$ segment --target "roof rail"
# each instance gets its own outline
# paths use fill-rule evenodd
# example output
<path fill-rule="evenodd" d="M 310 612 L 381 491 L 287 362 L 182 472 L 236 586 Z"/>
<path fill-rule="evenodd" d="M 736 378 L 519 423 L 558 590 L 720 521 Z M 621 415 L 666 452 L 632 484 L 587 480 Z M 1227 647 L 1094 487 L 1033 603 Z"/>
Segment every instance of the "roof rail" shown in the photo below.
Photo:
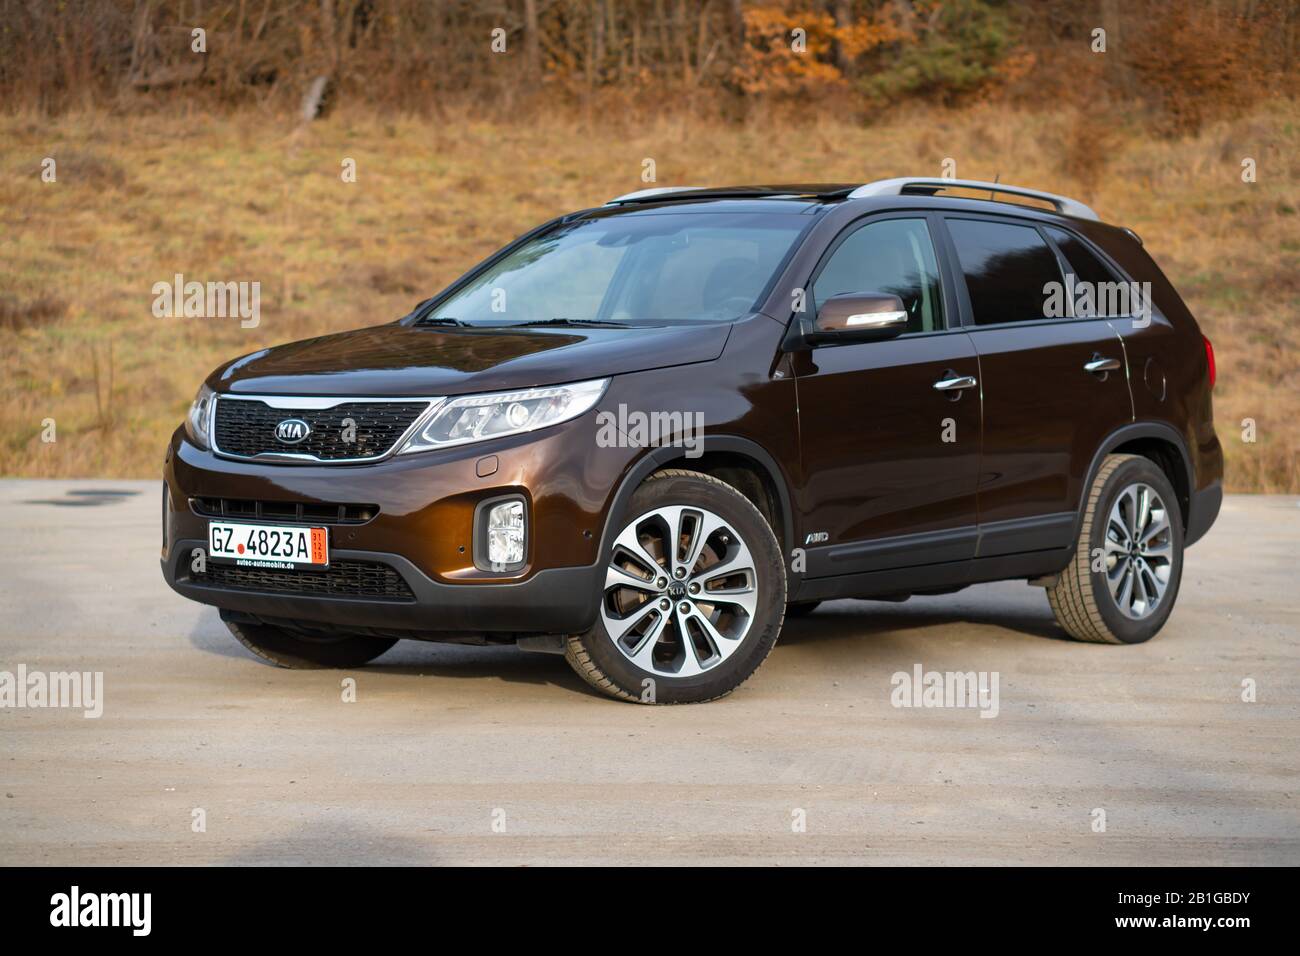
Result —
<path fill-rule="evenodd" d="M 1100 221 L 1098 215 L 1089 207 L 1071 198 L 1047 192 L 1004 184 L 973 180 L 937 178 L 924 178 L 904 177 L 876 181 L 859 187 L 849 194 L 850 199 L 918 193 L 931 195 L 943 189 L 963 188 L 1031 198 L 1051 203 L 1058 213 L 1078 218 Z M 999 201 L 990 196 L 990 201 Z"/>
<path fill-rule="evenodd" d="M 658 195 L 699 190 L 709 188 L 700 186 L 665 186 L 648 188 L 619 196 L 606 202 L 605 205 L 610 205 L 641 200 Z"/>

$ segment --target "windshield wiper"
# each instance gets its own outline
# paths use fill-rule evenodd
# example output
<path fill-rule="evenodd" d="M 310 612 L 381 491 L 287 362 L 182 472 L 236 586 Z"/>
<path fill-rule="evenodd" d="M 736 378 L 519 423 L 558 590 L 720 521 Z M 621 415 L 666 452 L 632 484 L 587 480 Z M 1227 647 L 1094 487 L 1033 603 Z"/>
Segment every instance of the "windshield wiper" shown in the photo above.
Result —
<path fill-rule="evenodd" d="M 422 317 L 413 324 L 419 326 L 463 327 L 473 327 L 468 323 L 458 319 L 447 317 Z"/>
<path fill-rule="evenodd" d="M 579 327 L 612 328 L 623 328 L 628 327 L 627 323 L 599 320 L 561 318 L 541 320 L 531 320 L 504 326 L 509 328 L 548 326 Z"/>

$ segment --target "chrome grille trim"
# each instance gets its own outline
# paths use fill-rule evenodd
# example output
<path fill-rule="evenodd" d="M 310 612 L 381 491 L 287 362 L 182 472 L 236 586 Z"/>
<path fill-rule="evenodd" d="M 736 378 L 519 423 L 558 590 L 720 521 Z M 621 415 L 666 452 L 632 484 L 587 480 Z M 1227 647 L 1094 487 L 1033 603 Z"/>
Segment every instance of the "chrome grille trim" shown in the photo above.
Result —
<path fill-rule="evenodd" d="M 425 425 L 444 401 L 446 397 L 412 396 L 298 396 L 216 393 L 209 411 L 209 441 L 212 452 L 219 457 L 233 460 L 270 463 L 308 465 L 340 465 L 374 463 L 392 458 L 406 442 Z M 388 449 L 380 455 L 351 458 L 332 458 L 324 459 L 314 455 L 291 452 L 264 452 L 250 456 L 221 451 L 217 442 L 217 410 L 220 403 L 227 400 L 261 402 L 272 408 L 287 410 L 324 410 L 344 404 L 365 403 L 426 403 L 426 407 Z"/>

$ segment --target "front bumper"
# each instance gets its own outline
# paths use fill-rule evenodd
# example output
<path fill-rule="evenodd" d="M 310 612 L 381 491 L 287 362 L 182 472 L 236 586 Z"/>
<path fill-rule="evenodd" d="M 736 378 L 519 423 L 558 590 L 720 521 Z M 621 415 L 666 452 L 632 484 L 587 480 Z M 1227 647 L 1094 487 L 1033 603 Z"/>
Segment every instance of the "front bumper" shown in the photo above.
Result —
<path fill-rule="evenodd" d="M 280 465 L 223 459 L 190 443 L 181 428 L 173 436 L 164 467 L 162 573 L 169 586 L 188 599 L 257 616 L 363 628 L 401 629 L 412 633 L 509 634 L 575 634 L 592 626 L 598 613 L 604 573 L 598 554 L 607 511 L 632 454 L 598 445 L 592 415 L 547 431 L 436 452 L 400 456 L 370 465 Z M 348 522 L 317 519 L 310 524 L 328 527 L 331 565 L 394 570 L 406 586 L 381 596 L 324 586 L 318 578 L 302 593 L 291 593 L 282 580 L 243 578 L 236 582 L 191 570 L 192 551 L 206 548 L 210 515 L 196 498 L 316 505 L 363 503 L 378 511 L 366 520 Z M 530 526 L 524 567 L 498 573 L 475 566 L 475 511 L 481 502 L 508 494 L 525 498 Z M 263 523 L 278 523 L 268 512 Z"/>
<path fill-rule="evenodd" d="M 545 569 L 524 581 L 473 586 L 441 583 L 429 577 L 401 555 L 340 549 L 331 552 L 331 561 L 363 561 L 386 565 L 399 573 L 411 591 L 411 598 L 381 600 L 229 589 L 204 583 L 201 575 L 190 574 L 191 551 L 206 548 L 206 539 L 181 539 L 171 549 L 171 557 L 161 560 L 166 582 L 181 596 L 206 604 L 265 617 L 318 622 L 332 626 L 410 631 L 413 638 L 425 634 L 571 634 L 587 630 L 595 621 L 602 574 L 601 566 Z"/>

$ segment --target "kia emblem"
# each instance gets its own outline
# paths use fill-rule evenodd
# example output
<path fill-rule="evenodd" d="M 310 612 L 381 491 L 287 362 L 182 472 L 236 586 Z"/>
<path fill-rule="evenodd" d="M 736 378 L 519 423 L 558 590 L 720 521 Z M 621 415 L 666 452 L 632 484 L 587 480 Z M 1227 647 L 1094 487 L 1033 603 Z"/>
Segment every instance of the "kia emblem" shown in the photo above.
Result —
<path fill-rule="evenodd" d="M 305 421 L 295 418 L 281 420 L 275 427 L 275 438 L 280 442 L 286 444 L 298 444 L 307 438 L 311 432 L 311 428 Z"/>

